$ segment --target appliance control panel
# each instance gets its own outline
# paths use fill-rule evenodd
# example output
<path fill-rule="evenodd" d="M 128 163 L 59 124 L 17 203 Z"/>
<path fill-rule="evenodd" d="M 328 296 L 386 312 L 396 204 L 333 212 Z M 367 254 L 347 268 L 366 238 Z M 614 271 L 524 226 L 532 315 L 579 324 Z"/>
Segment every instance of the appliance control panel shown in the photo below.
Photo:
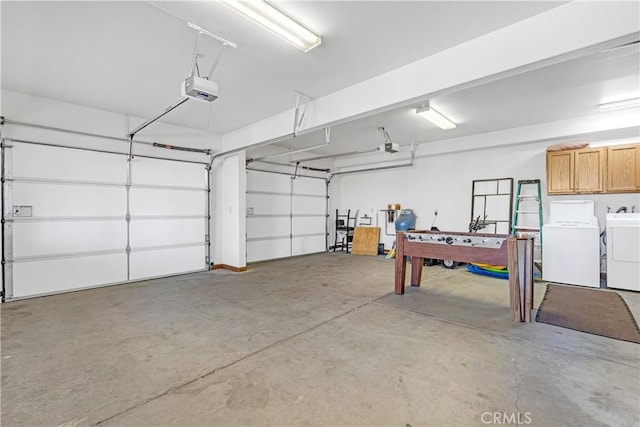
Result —
<path fill-rule="evenodd" d="M 454 235 L 443 233 L 405 233 L 405 239 L 412 242 L 460 246 L 488 248 L 493 248 L 500 249 L 506 240 L 506 237 L 492 237 L 468 235 Z"/>

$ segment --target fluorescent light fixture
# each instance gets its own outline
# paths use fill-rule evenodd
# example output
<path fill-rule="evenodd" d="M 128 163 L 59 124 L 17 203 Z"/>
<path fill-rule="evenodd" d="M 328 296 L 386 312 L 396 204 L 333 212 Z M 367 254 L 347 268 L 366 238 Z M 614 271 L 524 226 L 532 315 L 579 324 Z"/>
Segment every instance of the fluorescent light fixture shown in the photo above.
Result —
<path fill-rule="evenodd" d="M 443 115 L 432 108 L 428 105 L 417 109 L 416 113 L 422 117 L 427 120 L 444 130 L 448 130 L 456 128 L 456 124 L 447 118 Z"/>
<path fill-rule="evenodd" d="M 221 2 L 265 29 L 282 38 L 299 49 L 305 52 L 321 44 L 321 37 L 279 10 L 269 3 L 263 0 L 221 0 Z"/>
<path fill-rule="evenodd" d="M 640 96 L 635 98 L 630 98 L 616 101 L 612 102 L 602 103 L 597 106 L 600 111 L 608 111 L 629 108 L 634 107 L 640 105 Z"/>

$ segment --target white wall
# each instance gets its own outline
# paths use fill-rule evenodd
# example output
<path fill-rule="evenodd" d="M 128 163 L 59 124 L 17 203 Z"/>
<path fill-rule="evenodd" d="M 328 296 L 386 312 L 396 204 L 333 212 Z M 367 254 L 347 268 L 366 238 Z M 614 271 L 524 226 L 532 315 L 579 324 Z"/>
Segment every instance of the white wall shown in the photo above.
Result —
<path fill-rule="evenodd" d="M 514 178 L 514 197 L 518 179 L 542 179 L 542 189 L 544 222 L 548 217 L 550 200 L 579 199 L 594 200 L 596 213 L 602 230 L 604 228 L 607 205 L 614 211 L 621 206 L 636 206 L 636 212 L 640 211 L 640 195 L 636 193 L 626 194 L 581 195 L 569 196 L 548 196 L 546 192 L 546 148 L 555 141 L 542 141 L 527 144 L 511 145 L 489 148 L 481 146 L 461 152 L 455 152 L 456 147 L 452 146 L 449 153 L 428 154 L 430 143 L 422 144 L 412 167 L 337 176 L 332 179 L 330 189 L 331 213 L 337 208 L 359 209 L 359 213 L 377 216 L 383 241 L 388 249 L 395 237 L 384 235 L 384 218 L 379 211 L 386 208 L 388 203 L 400 203 L 402 207 L 413 209 L 417 216 L 416 229 L 429 229 L 434 218 L 434 210 L 438 210 L 436 226 L 442 230 L 453 231 L 467 231 L 471 216 L 472 181 L 480 179 Z M 631 128 L 628 133 L 637 135 L 625 140 L 638 142 L 638 128 Z M 393 234 L 393 226 L 388 231 Z"/>
<path fill-rule="evenodd" d="M 219 218 L 214 223 L 214 235 L 213 260 L 216 265 L 224 265 L 236 268 L 242 268 L 246 266 L 246 179 L 245 164 L 246 158 L 244 151 L 236 154 L 217 159 L 213 164 L 214 186 L 216 204 L 213 218 Z"/>

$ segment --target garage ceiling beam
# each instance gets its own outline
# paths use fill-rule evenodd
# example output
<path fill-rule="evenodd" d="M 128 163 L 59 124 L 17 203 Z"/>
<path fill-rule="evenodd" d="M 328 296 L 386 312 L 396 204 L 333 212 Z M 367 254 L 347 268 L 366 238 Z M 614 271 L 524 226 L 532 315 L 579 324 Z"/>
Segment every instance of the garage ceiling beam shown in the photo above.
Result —
<path fill-rule="evenodd" d="M 435 95 L 471 87 L 564 61 L 622 43 L 637 40 L 638 34 L 637 10 L 634 2 L 617 2 L 615 9 L 607 2 L 570 2 L 510 25 L 385 73 L 309 102 L 314 114 L 305 118 L 305 127 L 297 129 L 297 134 L 302 134 L 380 113 L 415 104 Z M 223 135 L 223 147 L 236 147 L 249 144 L 253 141 L 277 137 L 289 131 L 291 121 L 295 116 L 295 110 L 289 110 Z M 569 24 L 572 31 L 566 32 Z"/>

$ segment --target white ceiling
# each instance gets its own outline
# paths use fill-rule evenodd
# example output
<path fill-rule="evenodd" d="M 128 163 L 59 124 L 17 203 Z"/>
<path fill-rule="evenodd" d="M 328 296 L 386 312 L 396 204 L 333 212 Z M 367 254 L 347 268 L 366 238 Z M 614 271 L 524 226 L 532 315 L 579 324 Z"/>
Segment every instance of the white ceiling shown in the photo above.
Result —
<path fill-rule="evenodd" d="M 210 104 L 190 101 L 163 117 L 165 122 L 222 134 L 295 107 L 295 90 L 317 98 L 558 6 L 563 2 L 532 2 L 336 1 L 285 1 L 276 5 L 322 35 L 323 44 L 305 54 L 213 1 L 189 2 L 2 2 L 2 88 L 149 119 L 180 98 L 180 83 L 189 75 L 195 32 L 186 26 L 187 20 L 239 44 L 237 49 L 227 48 L 207 37 L 201 39 L 200 52 L 206 56 L 199 62 L 201 74 L 208 74 L 214 61 L 222 54 L 211 78 L 219 84 L 220 98 Z M 331 128 L 331 146 L 316 150 L 316 154 L 373 149 L 385 141 L 375 128 L 383 125 L 397 144 L 407 145 L 412 141 L 423 142 L 576 117 L 591 114 L 603 97 L 640 93 L 638 47 L 630 47 L 584 57 L 465 90 L 440 95 L 430 102 L 460 124 L 457 129 L 444 133 L 416 115 L 412 106 Z M 302 147 L 323 143 L 323 134 L 301 135 L 289 146 Z M 296 158 L 313 157 L 307 153 L 300 153 Z M 248 157 L 261 155 L 256 149 Z"/>
<path fill-rule="evenodd" d="M 305 54 L 214 1 L 186 2 L 22 2 L 2 1 L 2 88 L 145 118 L 151 118 L 180 98 L 180 84 L 190 73 L 192 52 L 196 35 L 186 24 L 187 20 L 237 43 L 238 49 L 225 48 L 212 77 L 219 85 L 220 98 L 210 105 L 192 101 L 167 115 L 163 121 L 222 134 L 295 107 L 294 89 L 313 97 L 320 97 L 557 6 L 562 2 L 482 2 L 313 1 L 277 2 L 278 6 L 324 36 L 322 45 Z M 222 48 L 220 43 L 205 37 L 199 50 L 207 56 L 200 61 L 201 74 L 207 74 Z"/>
<path fill-rule="evenodd" d="M 474 87 L 438 96 L 430 100 L 430 104 L 458 124 L 457 129 L 444 131 L 415 114 L 418 104 L 375 115 L 331 128 L 331 145 L 308 152 L 295 153 L 290 157 L 282 156 L 271 160 L 282 163 L 315 157 L 324 154 L 374 150 L 386 141 L 377 128 L 383 126 L 393 141 L 401 146 L 408 146 L 413 142 L 422 143 L 563 120 L 579 118 L 598 114 L 597 105 L 603 102 L 640 96 L 640 44 L 635 44 L 592 54 Z M 318 145 L 324 142 L 324 132 L 310 133 L 280 144 L 279 152 Z M 248 158 L 256 158 L 271 153 L 265 148 L 252 150 Z"/>

